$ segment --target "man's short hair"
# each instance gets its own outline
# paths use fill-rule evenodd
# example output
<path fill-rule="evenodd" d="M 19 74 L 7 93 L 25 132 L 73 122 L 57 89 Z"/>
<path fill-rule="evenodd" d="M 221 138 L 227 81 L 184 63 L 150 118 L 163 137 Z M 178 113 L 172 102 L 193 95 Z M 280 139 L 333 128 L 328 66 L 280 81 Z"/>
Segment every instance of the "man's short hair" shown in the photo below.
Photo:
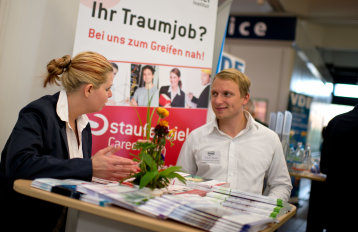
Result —
<path fill-rule="evenodd" d="M 247 76 L 238 70 L 233 68 L 229 68 L 231 69 L 225 69 L 215 75 L 213 82 L 215 81 L 215 79 L 231 80 L 238 84 L 239 90 L 242 97 L 243 97 L 250 93 L 250 88 L 251 82 Z"/>
<path fill-rule="evenodd" d="M 153 66 L 149 65 L 144 65 L 146 66 L 142 67 L 142 73 L 145 69 L 149 69 L 152 73 L 154 76 L 155 70 L 155 68 Z"/>

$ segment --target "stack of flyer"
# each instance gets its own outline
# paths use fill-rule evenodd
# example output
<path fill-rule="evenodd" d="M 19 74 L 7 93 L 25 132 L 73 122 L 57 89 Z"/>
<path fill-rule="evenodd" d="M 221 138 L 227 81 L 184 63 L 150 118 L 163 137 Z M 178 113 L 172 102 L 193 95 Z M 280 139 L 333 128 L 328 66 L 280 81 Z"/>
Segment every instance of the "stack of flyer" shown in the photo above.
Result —
<path fill-rule="evenodd" d="M 151 190 L 147 188 L 139 189 L 138 186 L 129 186 L 117 183 L 110 183 L 106 184 L 94 183 L 93 182 L 85 185 L 80 185 L 76 190 L 80 192 L 85 193 L 81 198 L 81 200 L 91 203 L 97 204 L 103 206 L 110 203 L 130 210 L 134 210 L 137 206 L 142 204 L 152 197 Z"/>
<path fill-rule="evenodd" d="M 56 186 L 61 186 L 65 187 L 65 186 L 72 189 L 79 185 L 86 183 L 90 183 L 85 181 L 74 179 L 64 179 L 44 178 L 38 178 L 34 180 L 33 179 L 31 186 L 37 188 L 47 191 L 52 191 L 52 188 Z"/>
<path fill-rule="evenodd" d="M 69 179 L 39 178 L 34 180 L 33 179 L 31 186 L 37 188 L 47 191 L 53 192 L 78 199 L 86 202 L 102 206 L 105 206 L 109 204 L 114 204 L 124 208 L 132 210 L 153 196 L 148 188 L 140 189 L 136 186 L 131 186 L 119 184 L 118 182 L 112 182 L 96 179 L 91 182 Z"/>
<path fill-rule="evenodd" d="M 263 229 L 270 223 L 274 222 L 274 219 L 266 216 L 254 214 L 250 214 L 246 212 L 239 212 L 230 208 L 222 206 L 218 203 L 207 198 L 192 194 L 183 194 L 179 195 L 165 195 L 148 200 L 145 204 L 139 206 L 135 211 L 150 216 L 164 219 L 169 218 L 204 230 L 213 231 L 258 231 Z"/>
<path fill-rule="evenodd" d="M 256 214 L 266 216 L 275 219 L 280 216 L 287 213 L 292 208 L 289 204 L 281 199 L 277 198 L 250 193 L 244 192 L 237 190 L 218 186 L 213 187 L 213 191 L 207 194 L 206 197 L 214 200 L 222 205 L 233 209 L 242 212 L 246 212 L 250 214 Z"/>
<path fill-rule="evenodd" d="M 190 176 L 187 176 L 188 185 L 170 185 L 167 189 L 163 189 L 164 194 L 158 196 L 151 190 L 147 188 L 139 189 L 139 187 L 134 185 L 130 186 L 116 182 L 108 182 L 104 180 L 95 180 L 91 182 L 76 180 L 62 180 L 47 178 L 36 179 L 32 182 L 32 186 L 38 188 L 48 191 L 52 191 L 59 186 L 69 189 L 70 192 L 80 193 L 80 197 L 77 199 L 102 206 L 106 206 L 112 204 L 149 216 L 161 219 L 172 219 L 204 230 L 213 231 L 244 231 L 253 232 L 262 230 L 270 223 L 277 222 L 276 218 L 290 210 L 290 205 L 282 200 L 269 197 L 240 191 L 226 187 L 227 183 Z M 68 194 L 63 194 L 70 197 L 74 194 Z"/>

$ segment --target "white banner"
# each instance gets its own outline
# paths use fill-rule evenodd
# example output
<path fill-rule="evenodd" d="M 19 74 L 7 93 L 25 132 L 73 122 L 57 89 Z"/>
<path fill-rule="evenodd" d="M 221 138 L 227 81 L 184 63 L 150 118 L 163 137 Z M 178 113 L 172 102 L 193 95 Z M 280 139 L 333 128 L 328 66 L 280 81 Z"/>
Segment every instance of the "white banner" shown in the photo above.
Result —
<path fill-rule="evenodd" d="M 182 144 L 189 132 L 202 125 L 206 122 L 207 106 L 202 107 L 201 100 L 210 98 L 207 90 L 210 83 L 210 72 L 213 61 L 216 19 L 218 0 L 90 0 L 80 0 L 78 18 L 73 55 L 83 51 L 95 51 L 105 56 L 118 69 L 113 82 L 112 91 L 113 95 L 109 100 L 108 105 L 101 112 L 94 114 L 89 114 L 93 135 L 93 152 L 111 144 L 119 145 L 122 149 L 117 153 L 125 157 L 133 151 L 132 146 L 141 137 L 138 133 L 139 124 L 136 109 L 145 120 L 148 92 L 145 86 L 150 78 L 150 90 L 153 97 L 151 106 L 155 107 L 167 102 L 170 113 L 168 120 L 178 131 L 174 147 L 167 147 L 166 164 L 175 164 Z M 145 106 L 133 109 L 132 105 Z"/>
<path fill-rule="evenodd" d="M 117 62 L 124 62 L 199 68 L 207 68 L 211 69 L 215 34 L 216 17 L 217 7 L 217 1 L 195 0 L 100 0 L 95 1 L 91 0 L 81 0 L 80 3 L 74 49 L 74 53 L 89 50 L 94 50 L 104 55 L 108 59 Z"/>

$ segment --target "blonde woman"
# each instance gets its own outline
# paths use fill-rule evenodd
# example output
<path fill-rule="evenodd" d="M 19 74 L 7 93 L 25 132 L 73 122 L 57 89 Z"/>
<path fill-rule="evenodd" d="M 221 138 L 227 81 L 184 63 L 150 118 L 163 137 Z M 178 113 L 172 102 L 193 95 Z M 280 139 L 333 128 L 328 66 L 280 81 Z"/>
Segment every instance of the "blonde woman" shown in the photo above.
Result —
<path fill-rule="evenodd" d="M 64 89 L 56 94 L 44 96 L 30 103 L 21 110 L 15 126 L 1 154 L 0 177 L 1 209 L 5 213 L 1 220 L 13 231 L 53 231 L 56 226 L 63 229 L 63 220 L 66 214 L 64 208 L 44 201 L 36 200 L 17 193 L 13 189 L 13 181 L 20 178 L 27 179 L 32 179 L 44 177 L 64 179 L 69 178 L 91 181 L 92 177 L 102 178 L 112 180 L 120 180 L 128 176 L 132 173 L 138 171 L 137 162 L 114 155 L 117 149 L 111 146 L 98 151 L 93 157 L 91 149 L 92 145 L 91 129 L 86 114 L 101 110 L 111 95 L 111 88 L 114 74 L 112 66 L 105 57 L 97 53 L 91 52 L 83 52 L 72 58 L 68 55 L 50 61 L 47 66 L 48 73 L 44 81 L 44 88 L 49 84 L 57 84 L 61 83 Z"/>

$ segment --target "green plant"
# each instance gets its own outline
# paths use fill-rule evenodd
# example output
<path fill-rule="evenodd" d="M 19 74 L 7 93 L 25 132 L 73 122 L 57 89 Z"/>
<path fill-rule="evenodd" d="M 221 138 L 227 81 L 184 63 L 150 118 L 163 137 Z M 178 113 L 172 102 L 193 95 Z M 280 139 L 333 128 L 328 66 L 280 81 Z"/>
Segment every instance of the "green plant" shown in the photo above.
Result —
<path fill-rule="evenodd" d="M 169 111 L 161 107 L 154 108 L 150 113 L 150 101 L 147 108 L 147 124 L 145 128 L 144 138 L 136 142 L 134 148 L 140 150 L 138 156 L 133 154 L 134 160 L 139 162 L 140 172 L 134 174 L 129 178 L 134 178 L 133 183 L 139 185 L 140 188 L 147 187 L 151 188 L 151 189 L 168 187 L 171 179 L 176 178 L 185 184 L 185 178 L 176 172 L 181 171 L 181 166 L 175 166 L 165 167 L 164 161 L 165 155 L 165 146 L 168 141 L 172 147 L 175 129 L 169 130 L 168 121 L 163 119 L 169 116 Z M 150 138 L 150 132 L 154 111 L 158 114 L 159 118 L 154 130 L 154 134 L 153 138 Z M 138 111 L 137 114 L 141 125 L 142 123 Z"/>

